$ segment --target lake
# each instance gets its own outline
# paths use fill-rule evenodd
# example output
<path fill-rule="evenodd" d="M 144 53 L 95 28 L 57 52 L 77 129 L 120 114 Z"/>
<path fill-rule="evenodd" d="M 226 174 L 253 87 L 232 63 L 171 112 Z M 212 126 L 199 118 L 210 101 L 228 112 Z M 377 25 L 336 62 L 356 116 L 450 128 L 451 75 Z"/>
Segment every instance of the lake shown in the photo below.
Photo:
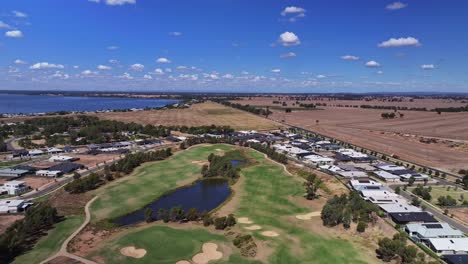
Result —
<path fill-rule="evenodd" d="M 179 100 L 165 99 L 123 98 L 125 97 L 96 97 L 74 96 L 60 96 L 38 95 L 8 94 L 0 94 L 0 114 L 22 114 L 45 113 L 64 111 L 88 111 L 109 110 L 113 110 L 151 107 L 149 108 L 161 107 L 179 102 Z"/>
<path fill-rule="evenodd" d="M 164 196 L 153 202 L 144 208 L 119 218 L 114 221 L 117 225 L 129 225 L 138 223 L 144 221 L 144 210 L 149 207 L 153 210 L 153 216 L 156 220 L 158 210 L 162 208 L 169 211 L 172 207 L 181 206 L 185 212 L 192 208 L 196 208 L 199 212 L 208 211 L 208 212 L 214 209 L 223 203 L 230 195 L 231 191 L 227 180 L 221 179 L 206 179 L 197 181 L 193 185 L 175 190 L 175 191 Z"/>

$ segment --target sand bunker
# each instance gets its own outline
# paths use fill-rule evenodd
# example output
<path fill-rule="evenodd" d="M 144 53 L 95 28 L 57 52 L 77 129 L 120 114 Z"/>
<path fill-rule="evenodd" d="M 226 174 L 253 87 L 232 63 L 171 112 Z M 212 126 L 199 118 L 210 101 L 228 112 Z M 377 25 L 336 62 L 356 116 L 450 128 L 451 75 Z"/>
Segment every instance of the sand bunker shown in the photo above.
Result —
<path fill-rule="evenodd" d="M 260 230 L 262 227 L 258 225 L 251 225 L 253 226 L 248 226 L 244 227 L 245 229 L 250 230 Z"/>
<path fill-rule="evenodd" d="M 275 237 L 279 236 L 279 234 L 273 231 L 265 231 L 261 233 L 261 235 L 269 237 Z"/>
<path fill-rule="evenodd" d="M 121 248 L 120 253 L 125 256 L 139 259 L 140 258 L 144 257 L 146 254 L 147 253 L 145 249 L 138 249 L 132 246 L 131 247 L 127 247 Z"/>
<path fill-rule="evenodd" d="M 192 263 L 186 260 L 181 260 L 175 263 L 178 264 L 190 264 Z"/>
<path fill-rule="evenodd" d="M 207 161 L 193 161 L 190 163 L 194 164 L 201 165 L 201 166 L 209 164 L 209 162 Z"/>
<path fill-rule="evenodd" d="M 218 245 L 213 243 L 204 243 L 202 247 L 202 252 L 195 255 L 192 259 L 193 262 L 197 264 L 205 264 L 213 260 L 218 260 L 222 258 L 223 256 L 222 252 L 218 251 L 217 252 Z"/>
<path fill-rule="evenodd" d="M 252 221 L 247 217 L 241 217 L 237 219 L 237 222 L 241 224 L 251 224 L 254 222 Z"/>
<path fill-rule="evenodd" d="M 296 215 L 296 218 L 302 220 L 310 220 L 313 218 L 311 217 L 316 217 L 321 215 L 321 212 L 319 211 L 315 211 L 317 212 L 313 212 L 306 214 L 300 215 Z"/>

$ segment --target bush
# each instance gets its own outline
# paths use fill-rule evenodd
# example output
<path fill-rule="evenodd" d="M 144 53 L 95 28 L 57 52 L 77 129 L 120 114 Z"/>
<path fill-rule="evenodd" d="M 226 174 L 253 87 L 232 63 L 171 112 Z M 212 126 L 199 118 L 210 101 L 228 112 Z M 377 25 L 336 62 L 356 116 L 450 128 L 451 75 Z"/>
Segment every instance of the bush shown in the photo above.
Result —
<path fill-rule="evenodd" d="M 357 231 L 361 233 L 364 232 L 365 232 L 366 227 L 367 229 L 367 224 L 364 222 L 359 222 L 357 226 Z"/>
<path fill-rule="evenodd" d="M 214 221 L 215 229 L 220 230 L 224 230 L 227 226 L 227 217 L 223 216 L 223 217 L 216 218 Z"/>

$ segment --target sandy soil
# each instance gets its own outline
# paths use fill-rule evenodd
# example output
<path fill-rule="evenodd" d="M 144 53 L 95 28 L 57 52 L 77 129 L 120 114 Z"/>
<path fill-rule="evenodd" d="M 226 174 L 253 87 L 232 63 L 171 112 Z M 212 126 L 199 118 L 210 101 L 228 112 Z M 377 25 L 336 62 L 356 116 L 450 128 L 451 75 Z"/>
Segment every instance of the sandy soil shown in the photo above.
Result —
<path fill-rule="evenodd" d="M 450 214 L 452 214 L 457 218 L 464 222 L 464 223 L 468 223 L 468 207 L 464 207 L 466 208 L 457 208 L 449 209 Z"/>
<path fill-rule="evenodd" d="M 243 224 L 251 224 L 254 222 L 252 221 L 247 217 L 239 217 L 237 220 L 238 223 Z"/>
<path fill-rule="evenodd" d="M 111 161 L 115 158 L 117 158 L 120 156 L 117 154 L 100 154 L 96 155 L 76 154 L 72 154 L 68 156 L 70 156 L 75 158 L 79 158 L 79 160 L 74 162 L 80 164 L 81 164 L 86 167 L 90 168 L 94 167 L 98 164 L 105 162 Z"/>
<path fill-rule="evenodd" d="M 103 113 L 95 114 L 100 118 L 105 119 L 116 120 L 126 122 L 135 122 L 143 124 L 164 125 L 170 126 L 175 125 L 196 126 L 207 125 L 230 126 L 236 129 L 273 129 L 278 128 L 278 124 L 276 123 L 243 111 L 227 107 L 214 103 L 194 104 L 190 109 L 178 109 L 162 110 L 116 113 Z"/>
<path fill-rule="evenodd" d="M 274 231 L 266 231 L 259 233 L 264 236 L 271 237 L 276 237 L 280 235 L 276 232 Z"/>
<path fill-rule="evenodd" d="M 222 258 L 223 257 L 223 253 L 219 251 L 217 251 L 218 245 L 213 243 L 204 243 L 202 247 L 202 252 L 195 255 L 192 259 L 193 262 L 197 264 L 205 264 L 213 260 L 218 260 Z"/>
<path fill-rule="evenodd" d="M 320 211 L 315 211 L 317 212 L 312 212 L 307 214 L 297 215 L 296 216 L 297 219 L 304 220 L 310 220 L 314 217 L 318 217 L 322 214 L 321 213 Z"/>
<path fill-rule="evenodd" d="M 45 185 L 54 181 L 54 179 L 53 178 L 34 176 L 27 176 L 16 179 L 18 180 L 25 181 L 27 185 L 31 187 L 33 189 L 39 188 Z"/>
<path fill-rule="evenodd" d="M 128 247 L 125 247 L 120 250 L 120 253 L 123 255 L 130 257 L 139 259 L 140 258 L 144 257 L 146 254 L 147 253 L 145 249 L 138 249 L 132 246 Z"/>
<path fill-rule="evenodd" d="M 24 216 L 22 215 L 0 215 L 0 234 L 3 234 L 9 226 L 10 226 L 16 221 L 24 218 Z"/>
<path fill-rule="evenodd" d="M 245 229 L 250 230 L 258 230 L 262 229 L 262 227 L 258 225 L 250 225 L 252 226 L 248 226 L 244 227 Z"/>
<path fill-rule="evenodd" d="M 177 261 L 176 264 L 190 264 L 192 263 L 186 260 L 179 260 L 181 261 Z"/>

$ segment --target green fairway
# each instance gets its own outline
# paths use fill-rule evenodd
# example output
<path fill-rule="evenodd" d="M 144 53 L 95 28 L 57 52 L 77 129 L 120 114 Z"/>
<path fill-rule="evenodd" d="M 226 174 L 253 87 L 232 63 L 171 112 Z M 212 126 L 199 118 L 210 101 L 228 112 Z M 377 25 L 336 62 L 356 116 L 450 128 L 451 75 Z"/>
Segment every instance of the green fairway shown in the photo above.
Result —
<path fill-rule="evenodd" d="M 58 223 L 53 229 L 49 231 L 47 235 L 41 238 L 36 244 L 32 250 L 16 258 L 13 263 L 23 264 L 26 263 L 38 263 L 43 260 L 57 252 L 60 248 L 65 239 L 75 231 L 81 224 L 84 220 L 84 215 L 78 216 L 71 216 L 67 217 L 64 221 Z"/>
<path fill-rule="evenodd" d="M 272 263 L 366 263 L 367 259 L 349 242 L 337 239 L 327 239 L 313 234 L 309 231 L 303 229 L 286 220 L 285 217 L 294 215 L 299 213 L 310 212 L 311 208 L 303 208 L 290 201 L 289 196 L 300 196 L 304 193 L 304 189 L 299 179 L 287 175 L 281 167 L 265 159 L 263 155 L 250 149 L 249 154 L 259 162 L 258 164 L 242 170 L 242 177 L 245 177 L 245 186 L 236 215 L 248 217 L 256 224 L 263 226 L 262 230 L 252 232 L 258 239 L 269 240 L 273 246 L 274 251 L 267 262 Z M 271 230 L 281 234 L 275 238 L 265 238 L 258 233 L 265 230 Z"/>
<path fill-rule="evenodd" d="M 97 222 L 104 219 L 112 219 L 140 209 L 165 193 L 174 189 L 183 184 L 187 184 L 196 180 L 200 175 L 201 169 L 201 165 L 196 163 L 196 161 L 206 161 L 209 154 L 219 152 L 219 150 L 226 151 L 234 149 L 232 146 L 218 144 L 216 145 L 206 145 L 198 146 L 176 153 L 174 156 L 162 161 L 153 162 L 139 167 L 129 176 L 122 180 L 113 183 L 97 191 L 98 198 L 93 204 L 91 208 L 92 216 L 92 222 Z"/>

